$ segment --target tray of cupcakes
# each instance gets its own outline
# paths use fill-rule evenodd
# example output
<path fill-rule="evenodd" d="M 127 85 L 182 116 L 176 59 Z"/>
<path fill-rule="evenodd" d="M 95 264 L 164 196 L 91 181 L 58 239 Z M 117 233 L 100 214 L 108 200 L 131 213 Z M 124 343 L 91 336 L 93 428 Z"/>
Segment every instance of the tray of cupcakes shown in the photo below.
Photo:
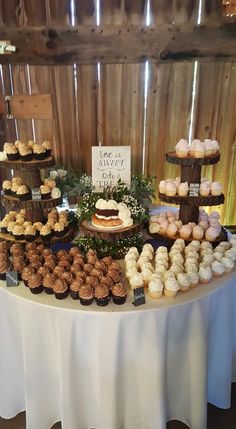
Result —
<path fill-rule="evenodd" d="M 179 218 L 179 210 L 165 210 L 150 215 L 149 224 L 149 233 L 152 237 L 160 239 L 174 240 L 181 238 L 187 241 L 196 240 L 205 241 L 209 241 L 215 244 L 221 241 L 227 240 L 227 232 L 221 225 L 219 221 L 220 217 L 219 212 L 213 211 L 209 216 L 204 209 L 200 209 L 199 214 L 198 223 L 191 222 L 184 224 Z"/>
<path fill-rule="evenodd" d="M 54 252 L 43 244 L 29 243 L 24 246 L 19 243 L 10 244 L 3 241 L 0 245 L 0 278 L 4 279 L 7 271 L 10 269 L 16 270 L 26 286 L 34 294 L 38 294 L 44 291 L 48 294 L 54 295 L 56 299 L 65 299 L 69 294 L 72 299 L 77 300 L 84 306 L 88 306 L 94 302 L 99 306 L 107 306 L 111 300 L 118 305 L 124 304 L 126 300 L 127 294 L 126 288 L 122 281 L 122 271 L 119 263 L 115 261 L 109 256 L 99 259 L 95 251 L 90 249 L 86 254 L 83 254 L 78 247 L 72 247 L 67 252 L 65 249 Z"/>
<path fill-rule="evenodd" d="M 135 247 L 130 248 L 125 257 L 125 273 L 130 285 L 131 289 L 145 287 L 148 293 L 151 298 L 158 299 L 163 296 L 168 297 L 174 297 L 180 292 L 186 292 L 200 284 L 206 284 L 215 278 L 218 278 L 229 273 L 234 269 L 236 260 L 236 235 L 233 235 L 229 241 L 225 241 L 219 244 L 214 250 L 211 242 L 202 242 L 195 240 L 186 245 L 183 239 L 177 239 L 169 251 L 166 246 L 160 246 L 155 250 L 153 246 L 149 243 L 145 244 L 140 254 Z"/>
<path fill-rule="evenodd" d="M 27 169 L 31 169 L 39 166 L 39 168 L 46 168 L 51 166 L 55 163 L 51 153 L 52 151 L 52 146 L 51 142 L 47 141 L 43 141 L 42 143 L 37 143 L 33 141 L 29 141 L 26 143 L 18 140 L 13 143 L 6 142 L 4 145 L 3 151 L 5 159 L 0 161 L 3 163 L 9 168 Z"/>
<path fill-rule="evenodd" d="M 68 211 L 58 211 L 55 207 L 45 214 L 45 222 L 32 222 L 26 219 L 26 209 L 21 209 L 19 212 L 15 211 L 11 211 L 7 213 L 0 223 L 0 227 L 1 231 L 0 235 L 0 239 L 12 241 L 22 241 L 31 242 L 37 240 L 46 242 L 65 241 L 69 241 L 73 238 L 75 230 L 70 221 L 70 215 Z"/>
<path fill-rule="evenodd" d="M 32 193 L 31 189 L 26 186 L 22 181 L 21 177 L 15 177 L 10 180 L 4 180 L 2 186 L 3 190 L 3 194 L 2 199 L 6 204 L 11 204 L 14 206 L 18 201 L 27 204 L 25 205 L 32 203 L 47 207 L 50 206 L 51 201 L 53 204 L 53 206 L 60 205 L 62 201 L 60 189 L 56 186 L 56 182 L 51 179 L 44 179 L 43 184 L 39 188 L 41 196 L 41 200 L 32 199 Z"/>

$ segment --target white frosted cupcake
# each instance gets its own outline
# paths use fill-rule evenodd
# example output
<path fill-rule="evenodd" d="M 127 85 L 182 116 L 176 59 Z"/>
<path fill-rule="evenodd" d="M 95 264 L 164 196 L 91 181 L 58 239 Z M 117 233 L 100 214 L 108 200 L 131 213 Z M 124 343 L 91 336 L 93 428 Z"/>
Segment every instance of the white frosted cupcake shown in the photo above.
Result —
<path fill-rule="evenodd" d="M 214 260 L 214 258 L 213 254 L 207 254 L 203 256 L 202 261 L 203 262 L 204 262 L 210 265 Z"/>
<path fill-rule="evenodd" d="M 137 273 L 132 276 L 129 280 L 131 288 L 133 289 L 141 287 L 145 286 L 144 285 L 144 283 L 142 274 L 137 272 Z"/>
<path fill-rule="evenodd" d="M 148 291 L 151 298 L 157 299 L 161 297 L 163 293 L 164 285 L 162 281 L 158 278 L 157 278 L 150 280 L 148 287 Z"/>
<path fill-rule="evenodd" d="M 215 155 L 217 152 L 219 152 L 220 147 L 218 141 L 214 140 L 212 140 L 212 147 Z"/>
<path fill-rule="evenodd" d="M 216 182 L 212 182 L 210 189 L 211 190 L 211 194 L 215 196 L 217 196 L 221 195 L 222 191 L 222 187 L 223 188 L 221 184 L 222 183 Z"/>
<path fill-rule="evenodd" d="M 137 274 L 138 272 L 136 268 L 135 267 L 127 269 L 125 275 L 126 273 L 126 277 L 130 280 L 130 278 Z"/>
<path fill-rule="evenodd" d="M 203 142 L 200 141 L 196 143 L 194 149 L 194 157 L 197 158 L 201 158 L 205 157 L 205 147 Z"/>
<path fill-rule="evenodd" d="M 176 151 L 176 155 L 181 158 L 185 158 L 187 157 L 189 152 L 189 148 L 188 141 L 183 139 L 181 139 L 176 145 L 175 149 Z"/>
<path fill-rule="evenodd" d="M 180 273 L 177 275 L 177 279 L 179 283 L 180 289 L 183 292 L 185 292 L 189 290 L 190 286 L 190 280 L 188 275 L 184 273 Z"/>
<path fill-rule="evenodd" d="M 183 271 L 183 267 L 181 267 L 181 266 L 177 264 L 173 264 L 172 266 L 171 264 L 170 271 L 171 273 L 172 271 L 175 275 L 176 277 L 179 273 L 183 273 L 184 269 Z"/>
<path fill-rule="evenodd" d="M 173 278 L 176 279 L 175 273 L 173 271 L 167 270 L 169 271 L 166 271 L 163 275 L 164 282 L 169 279 L 171 278 L 172 280 Z"/>
<path fill-rule="evenodd" d="M 192 231 L 191 227 L 188 225 L 183 225 L 179 231 L 181 238 L 183 238 L 185 240 L 190 238 Z"/>
<path fill-rule="evenodd" d="M 161 222 L 160 227 L 160 234 L 166 234 L 167 229 L 169 225 L 169 222 L 166 220 L 165 220 Z"/>
<path fill-rule="evenodd" d="M 200 184 L 200 196 L 209 196 L 211 191 L 211 187 L 206 183 L 204 182 Z"/>
<path fill-rule="evenodd" d="M 138 264 L 136 260 L 134 259 L 129 259 L 125 261 L 125 264 L 126 270 L 131 269 L 133 268 L 138 269 Z"/>
<path fill-rule="evenodd" d="M 181 253 L 176 253 L 172 255 L 171 256 L 171 262 L 174 263 L 183 264 L 184 262 L 184 258 Z"/>
<path fill-rule="evenodd" d="M 166 184 L 165 192 L 167 196 L 175 196 L 177 192 L 177 188 L 175 184 L 172 182 L 170 182 Z"/>
<path fill-rule="evenodd" d="M 182 182 L 184 183 L 180 183 L 178 187 L 178 195 L 181 196 L 187 196 L 189 191 L 189 187 L 188 182 Z"/>
<path fill-rule="evenodd" d="M 190 280 L 190 288 L 194 288 L 198 286 L 199 282 L 199 274 L 197 273 L 191 272 L 189 272 L 187 273 Z"/>
<path fill-rule="evenodd" d="M 209 156 L 214 154 L 214 145 L 212 144 L 212 140 L 208 139 L 206 139 L 204 140 L 205 156 Z"/>
<path fill-rule="evenodd" d="M 212 272 L 210 267 L 206 266 L 200 266 L 199 271 L 199 275 L 200 283 L 206 284 L 210 282 L 212 278 Z"/>
<path fill-rule="evenodd" d="M 163 194 L 164 194 L 166 193 L 166 189 L 167 181 L 165 180 L 161 180 L 159 184 L 159 192 Z"/>
<path fill-rule="evenodd" d="M 166 268 L 164 265 L 158 265 L 160 266 L 156 267 L 155 272 L 157 274 L 164 275 L 167 269 Z"/>
<path fill-rule="evenodd" d="M 190 149 L 189 154 L 191 157 L 194 157 L 194 153 L 196 144 L 200 142 L 200 140 L 198 139 L 196 139 L 192 141 L 190 145 Z"/>
<path fill-rule="evenodd" d="M 167 297 L 175 297 L 180 288 L 180 286 L 178 282 L 175 278 L 168 278 L 164 283 L 165 287 L 164 288 L 164 295 Z"/>
<path fill-rule="evenodd" d="M 157 223 L 150 223 L 149 226 L 149 232 L 152 234 L 158 234 L 160 231 L 160 225 Z"/>
<path fill-rule="evenodd" d="M 225 271 L 226 273 L 230 273 L 233 269 L 234 267 L 234 263 L 231 259 L 227 257 L 223 257 L 221 260 L 221 261 L 224 265 L 225 267 Z"/>
<path fill-rule="evenodd" d="M 203 238 L 204 234 L 204 229 L 199 225 L 197 225 L 193 227 L 192 235 L 194 239 L 201 240 Z"/>
<path fill-rule="evenodd" d="M 185 272 L 188 273 L 192 272 L 193 273 L 198 273 L 198 264 L 189 264 L 185 265 Z"/>
<path fill-rule="evenodd" d="M 143 269 L 141 272 L 143 279 L 143 281 L 144 287 L 148 287 L 148 285 L 152 277 L 153 273 L 151 270 L 147 269 Z"/>
<path fill-rule="evenodd" d="M 220 277 L 224 274 L 225 270 L 225 267 L 223 263 L 218 261 L 214 261 L 211 265 L 211 269 L 212 271 L 213 277 Z"/>
<path fill-rule="evenodd" d="M 224 256 L 231 259 L 234 263 L 236 260 L 236 248 L 232 248 L 228 250 L 227 249 Z"/>

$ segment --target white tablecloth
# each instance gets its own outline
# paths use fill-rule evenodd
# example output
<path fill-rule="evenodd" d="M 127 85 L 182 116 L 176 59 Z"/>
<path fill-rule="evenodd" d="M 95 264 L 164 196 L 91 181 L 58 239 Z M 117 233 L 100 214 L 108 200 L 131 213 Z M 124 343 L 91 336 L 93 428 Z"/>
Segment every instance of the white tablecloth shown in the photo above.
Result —
<path fill-rule="evenodd" d="M 183 421 L 193 429 L 206 429 L 207 400 L 220 408 L 230 407 L 230 391 L 232 378 L 236 380 L 236 313 L 236 275 L 235 271 L 207 285 L 202 285 L 185 294 L 180 294 L 174 299 L 163 298 L 159 301 L 148 298 L 145 306 L 134 308 L 130 296 L 127 303 L 121 307 L 111 304 L 104 308 L 99 308 L 94 304 L 87 309 L 69 298 L 61 302 L 45 294 L 34 296 L 23 286 L 6 289 L 2 281 L 0 289 L 0 415 L 6 419 L 26 409 L 27 429 L 49 429 L 56 421 L 61 420 L 63 429 L 165 429 L 167 420 L 176 419 Z"/>

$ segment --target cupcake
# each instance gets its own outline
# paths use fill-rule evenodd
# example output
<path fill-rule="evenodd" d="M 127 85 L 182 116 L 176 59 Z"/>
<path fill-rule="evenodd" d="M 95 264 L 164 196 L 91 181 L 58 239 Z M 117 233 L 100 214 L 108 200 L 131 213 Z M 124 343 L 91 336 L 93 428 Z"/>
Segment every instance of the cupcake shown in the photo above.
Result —
<path fill-rule="evenodd" d="M 153 272 L 151 270 L 143 268 L 141 272 L 143 279 L 143 281 L 144 287 L 148 287 L 149 282 L 151 279 Z"/>
<path fill-rule="evenodd" d="M 166 280 L 165 279 L 164 286 L 164 295 L 167 297 L 175 297 L 177 293 L 180 288 L 178 281 L 174 278 L 176 277 L 171 277 Z"/>
<path fill-rule="evenodd" d="M 175 148 L 177 157 L 184 158 L 186 158 L 188 156 L 189 150 L 189 146 L 187 140 L 182 139 L 177 143 Z"/>
<path fill-rule="evenodd" d="M 95 300 L 97 305 L 100 306 L 104 306 L 108 305 L 109 301 L 110 301 L 110 297 L 109 290 L 105 285 L 100 285 L 96 287 L 95 292 Z"/>
<path fill-rule="evenodd" d="M 212 144 L 212 140 L 208 139 L 206 139 L 204 140 L 205 156 L 209 156 L 214 154 L 214 145 Z"/>
<path fill-rule="evenodd" d="M 65 228 L 63 223 L 59 222 L 57 222 L 56 224 L 55 222 L 54 228 L 54 232 L 55 236 L 60 237 L 64 235 L 65 233 Z"/>
<path fill-rule="evenodd" d="M 24 231 L 24 237 L 26 241 L 31 242 L 35 240 L 36 238 L 36 232 L 37 232 L 35 227 L 30 225 L 26 227 Z"/>
<path fill-rule="evenodd" d="M 189 156 L 194 157 L 194 152 L 196 144 L 200 142 L 200 141 L 199 139 L 195 139 L 190 143 Z"/>
<path fill-rule="evenodd" d="M 220 148 L 219 143 L 215 140 L 213 140 L 211 141 L 212 145 L 212 149 L 214 154 L 217 154 L 218 153 Z"/>
<path fill-rule="evenodd" d="M 25 162 L 31 161 L 33 158 L 32 150 L 31 150 L 27 144 L 21 143 L 19 146 L 19 151 L 21 160 Z"/>
<path fill-rule="evenodd" d="M 199 275 L 200 283 L 206 284 L 209 283 L 212 278 L 212 272 L 210 267 L 206 266 L 201 266 L 199 269 Z"/>
<path fill-rule="evenodd" d="M 169 225 L 166 230 L 167 236 L 170 238 L 174 238 L 176 236 L 178 229 L 178 227 L 174 224 L 169 224 Z"/>
<path fill-rule="evenodd" d="M 9 223 L 7 219 L 6 221 L 5 217 L 1 222 L 0 220 L 0 228 L 2 233 L 8 233 L 7 227 L 8 229 L 8 223 Z"/>
<path fill-rule="evenodd" d="M 24 227 L 20 225 L 18 225 L 16 224 L 13 229 L 12 232 L 13 235 L 16 240 L 23 240 L 24 238 Z"/>
<path fill-rule="evenodd" d="M 38 160 L 42 160 L 46 158 L 47 156 L 46 152 L 46 148 L 42 145 L 35 143 L 37 144 L 33 144 L 33 155 L 34 159 Z"/>
<path fill-rule="evenodd" d="M 187 272 L 190 282 L 190 288 L 194 288 L 198 286 L 199 282 L 199 275 L 196 271 L 196 273 L 189 271 L 191 272 Z"/>
<path fill-rule="evenodd" d="M 218 182 L 212 182 L 210 190 L 211 190 L 211 194 L 215 196 L 217 196 L 221 195 L 222 191 L 222 185 Z"/>
<path fill-rule="evenodd" d="M 124 304 L 126 300 L 127 294 L 125 286 L 121 283 L 116 283 L 112 288 L 112 299 L 115 304 L 120 305 Z"/>
<path fill-rule="evenodd" d="M 64 271 L 64 272 L 61 277 L 67 284 L 69 287 L 72 284 L 75 278 L 73 274 L 71 273 L 73 272 L 68 271 Z"/>
<path fill-rule="evenodd" d="M 26 201 L 31 199 L 31 193 L 25 185 L 20 185 L 17 190 L 16 195 L 21 201 Z"/>
<path fill-rule="evenodd" d="M 120 273 L 115 270 L 113 270 L 109 268 L 107 272 L 106 276 L 111 278 L 114 283 L 118 282 L 120 281 L 120 277 L 121 277 Z"/>
<path fill-rule="evenodd" d="M 7 232 L 12 235 L 13 235 L 13 230 L 16 224 L 16 222 L 12 221 L 11 220 L 8 224 L 7 228 Z"/>
<path fill-rule="evenodd" d="M 161 297 L 163 293 L 164 285 L 160 278 L 156 277 L 150 280 L 148 287 L 149 296 L 152 298 L 157 299 Z"/>
<path fill-rule="evenodd" d="M 166 180 L 161 180 L 159 184 L 159 192 L 163 194 L 167 193 L 166 192 L 166 187 L 167 183 Z"/>
<path fill-rule="evenodd" d="M 200 141 L 196 143 L 194 149 L 194 157 L 197 158 L 201 158 L 205 157 L 205 147 L 203 142 Z"/>
<path fill-rule="evenodd" d="M 177 279 L 179 283 L 180 289 L 183 292 L 185 292 L 189 290 L 191 281 L 190 280 L 189 275 L 184 273 L 180 273 L 177 275 Z"/>
<path fill-rule="evenodd" d="M 25 266 L 21 274 L 21 277 L 24 282 L 25 286 L 29 287 L 28 286 L 28 281 L 35 272 L 33 268 L 30 266 Z"/>
<path fill-rule="evenodd" d="M 209 227 L 205 232 L 205 236 L 206 240 L 211 241 L 209 242 L 214 242 L 219 234 L 218 230 L 213 227 Z"/>
<path fill-rule="evenodd" d="M 8 262 L 7 257 L 4 257 L 0 259 L 0 280 L 5 280 L 6 276 L 6 272 L 10 270 L 10 264 Z"/>
<path fill-rule="evenodd" d="M 12 196 L 17 197 L 17 191 L 20 185 L 17 183 L 13 183 L 11 187 L 11 194 Z"/>
<path fill-rule="evenodd" d="M 53 290 L 57 299 L 64 299 L 68 296 L 69 292 L 68 286 L 66 282 L 63 279 L 59 278 L 58 278 L 53 285 Z"/>
<path fill-rule="evenodd" d="M 211 191 L 211 187 L 206 183 L 204 182 L 200 184 L 200 196 L 209 196 Z"/>
<path fill-rule="evenodd" d="M 232 247 L 231 249 L 227 250 L 226 251 L 224 256 L 230 259 L 234 262 L 236 261 L 236 248 L 234 248 Z"/>
<path fill-rule="evenodd" d="M 192 234 L 193 238 L 197 240 L 201 240 L 203 238 L 204 234 L 204 229 L 199 225 L 197 225 L 193 227 Z"/>
<path fill-rule="evenodd" d="M 220 277 L 224 274 L 225 270 L 225 267 L 223 263 L 218 261 L 214 261 L 213 263 L 212 261 L 211 268 L 213 276 L 214 277 Z"/>
<path fill-rule="evenodd" d="M 40 191 L 42 200 L 46 200 L 51 198 L 51 190 L 48 186 L 42 185 L 40 187 Z"/>
<path fill-rule="evenodd" d="M 37 273 L 35 273 L 31 275 L 31 276 L 28 280 L 28 286 L 30 290 L 33 294 L 38 294 L 42 292 L 43 290 L 43 280 L 41 275 Z"/>
<path fill-rule="evenodd" d="M 177 192 L 177 188 L 175 184 L 172 182 L 170 182 L 166 184 L 166 187 L 165 192 L 167 196 L 175 196 Z"/>
<path fill-rule="evenodd" d="M 4 182 L 3 180 L 2 187 L 3 191 L 5 195 L 12 195 L 11 189 L 12 185 L 11 181 L 7 180 L 5 180 Z"/>
<path fill-rule="evenodd" d="M 54 294 L 54 285 L 57 279 L 57 278 L 54 274 L 50 273 L 47 273 L 43 279 L 43 285 L 44 289 L 47 294 Z"/>
<path fill-rule="evenodd" d="M 40 233 L 40 239 L 41 237 L 44 242 L 45 240 L 45 242 L 50 240 L 52 236 L 52 232 L 50 227 L 46 224 L 41 228 Z"/>
<path fill-rule="evenodd" d="M 45 153 L 46 157 L 52 156 L 51 155 L 52 149 L 52 145 L 50 141 L 43 141 L 42 146 L 46 151 L 46 155 Z"/>
<path fill-rule="evenodd" d="M 225 273 L 229 273 L 233 270 L 234 266 L 234 262 L 232 261 L 233 260 L 227 257 L 223 257 L 221 260 L 221 263 L 223 263 L 225 267 Z"/>
<path fill-rule="evenodd" d="M 191 235 L 192 231 L 191 227 L 188 225 L 183 225 L 179 231 L 180 237 L 184 239 L 185 240 L 189 239 Z"/>
<path fill-rule="evenodd" d="M 19 153 L 17 148 L 16 147 L 13 143 L 5 143 L 4 146 L 4 152 L 6 153 L 8 160 L 15 161 L 20 159 Z"/>
<path fill-rule="evenodd" d="M 79 291 L 81 287 L 83 284 L 83 280 L 81 279 L 76 279 L 70 284 L 69 289 L 70 295 L 72 299 L 77 300 L 79 299 Z"/>
<path fill-rule="evenodd" d="M 129 281 L 130 281 L 130 285 L 132 289 L 139 288 L 139 287 L 143 287 L 144 285 L 143 278 L 142 274 L 137 272 L 137 274 L 136 274 L 132 277 L 131 277 Z"/>
<path fill-rule="evenodd" d="M 82 285 L 79 290 L 79 297 L 81 305 L 85 305 L 86 306 L 92 304 L 92 303 L 94 299 L 94 290 L 91 286 L 87 285 Z"/>
<path fill-rule="evenodd" d="M 189 187 L 188 182 L 182 182 L 184 183 L 180 183 L 180 185 L 178 187 L 178 195 L 181 196 L 187 196 L 189 191 Z"/>

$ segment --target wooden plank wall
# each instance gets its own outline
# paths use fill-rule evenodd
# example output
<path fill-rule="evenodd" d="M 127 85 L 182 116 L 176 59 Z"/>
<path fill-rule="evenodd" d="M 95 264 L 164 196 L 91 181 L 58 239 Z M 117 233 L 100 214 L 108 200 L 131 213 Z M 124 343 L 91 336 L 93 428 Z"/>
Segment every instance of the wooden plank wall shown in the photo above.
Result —
<path fill-rule="evenodd" d="M 213 167 L 204 168 L 204 175 L 223 183 L 226 202 L 220 209 L 221 221 L 226 224 L 236 224 L 236 203 L 235 199 L 236 179 L 236 119 L 236 65 L 228 63 L 177 63 L 156 65 L 147 62 L 146 64 L 106 65 L 78 65 L 45 67 L 33 66 L 1 66 L 0 95 L 9 94 L 52 93 L 54 121 L 32 120 L 3 120 L 5 139 L 11 141 L 17 138 L 25 140 L 35 138 L 37 142 L 48 138 L 53 141 L 55 157 L 59 163 L 91 173 L 91 146 L 100 144 L 105 145 L 132 145 L 132 168 L 134 173 L 151 174 L 157 176 L 156 187 L 161 179 L 179 175 L 179 168 L 165 162 L 165 152 L 172 149 L 180 138 L 188 138 L 191 133 L 193 138 L 216 138 L 221 144 L 221 162 Z M 43 0 L 39 2 L 32 0 L 9 0 L 1 2 L 0 22 L 13 26 L 20 26 L 62 24 L 66 26 L 107 24 L 116 25 L 125 23 L 143 25 L 157 26 L 161 23 L 193 23 L 222 22 L 222 0 L 216 0 L 77 0 Z"/>

